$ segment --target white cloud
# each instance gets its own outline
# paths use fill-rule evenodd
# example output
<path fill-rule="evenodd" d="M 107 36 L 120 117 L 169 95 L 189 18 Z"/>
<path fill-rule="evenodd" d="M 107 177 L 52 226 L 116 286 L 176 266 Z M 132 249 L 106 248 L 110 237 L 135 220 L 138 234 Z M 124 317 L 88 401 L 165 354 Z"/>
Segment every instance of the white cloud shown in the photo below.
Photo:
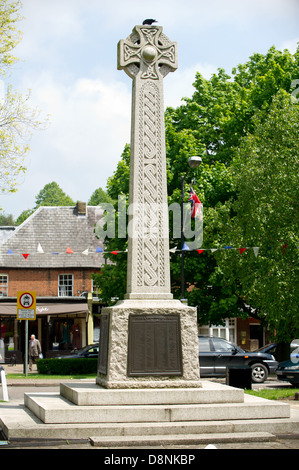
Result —
<path fill-rule="evenodd" d="M 281 50 L 287 49 L 293 54 L 295 53 L 299 44 L 299 36 L 295 38 L 290 40 L 284 41 L 282 43 L 279 47 L 279 49 L 283 49 Z"/>
<path fill-rule="evenodd" d="M 116 70 L 116 46 L 119 39 L 125 39 L 131 32 L 133 27 L 147 17 L 156 18 L 170 40 L 177 41 L 179 48 L 179 68 L 164 79 L 165 106 L 179 107 L 184 96 L 191 97 L 194 92 L 193 84 L 197 70 L 207 79 L 221 66 L 229 71 L 231 67 L 246 60 L 252 52 L 264 52 L 273 44 L 280 48 L 280 44 L 294 52 L 295 22 L 298 17 L 298 0 L 208 0 L 153 0 L 149 3 L 138 0 L 50 0 L 23 0 L 24 21 L 17 25 L 25 34 L 14 55 L 21 58 L 11 77 L 18 91 L 25 94 L 28 88 L 32 89 L 32 101 L 46 114 L 50 114 L 52 123 L 46 131 L 33 133 L 28 169 L 18 193 L 8 196 L 2 203 L 4 210 L 17 216 L 24 209 L 33 207 L 35 196 L 46 183 L 54 180 L 74 199 L 87 200 L 98 186 L 105 188 L 108 177 L 112 175 L 125 145 L 130 139 L 131 101 L 131 81 L 124 72 Z"/>

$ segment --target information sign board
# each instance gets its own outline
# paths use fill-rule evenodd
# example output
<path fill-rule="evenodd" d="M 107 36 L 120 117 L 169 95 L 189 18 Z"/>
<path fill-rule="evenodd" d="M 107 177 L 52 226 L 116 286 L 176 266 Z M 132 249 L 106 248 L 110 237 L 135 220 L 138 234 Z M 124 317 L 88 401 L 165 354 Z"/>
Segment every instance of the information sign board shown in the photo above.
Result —
<path fill-rule="evenodd" d="M 17 319 L 20 320 L 35 320 L 36 318 L 36 292 L 34 291 L 18 291 L 17 294 Z"/>

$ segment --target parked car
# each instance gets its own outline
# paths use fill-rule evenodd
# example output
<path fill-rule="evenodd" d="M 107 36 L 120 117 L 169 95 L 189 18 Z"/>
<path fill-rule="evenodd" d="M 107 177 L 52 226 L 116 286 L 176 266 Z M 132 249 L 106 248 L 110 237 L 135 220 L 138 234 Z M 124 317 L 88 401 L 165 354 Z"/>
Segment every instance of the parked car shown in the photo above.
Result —
<path fill-rule="evenodd" d="M 298 385 L 299 383 L 299 364 L 298 362 L 296 363 L 291 360 L 287 360 L 289 361 L 284 361 L 278 364 L 278 366 L 276 372 L 277 378 L 278 380 L 290 382 L 293 385 Z"/>
<path fill-rule="evenodd" d="M 277 343 L 269 343 L 259 348 L 254 350 L 253 352 L 260 352 L 267 353 L 272 355 L 276 358 Z"/>
<path fill-rule="evenodd" d="M 278 363 L 272 355 L 264 352 L 248 352 L 242 349 L 238 346 L 222 338 L 216 337 L 198 336 L 199 352 L 200 373 L 201 377 L 226 377 L 226 370 L 228 366 L 242 366 L 247 365 L 251 367 L 252 373 L 252 382 L 257 383 L 263 383 L 267 378 L 270 373 L 274 373 L 278 365 Z"/>
<path fill-rule="evenodd" d="M 291 342 L 290 347 L 290 360 L 284 361 L 279 364 L 276 373 L 278 380 L 290 382 L 293 385 L 299 385 L 299 339 L 296 339 Z"/>
<path fill-rule="evenodd" d="M 71 354 L 67 355 L 60 356 L 58 357 L 59 359 L 80 358 L 97 358 L 99 353 L 99 343 L 95 343 L 84 347 L 83 348 L 78 350 L 74 350 Z"/>

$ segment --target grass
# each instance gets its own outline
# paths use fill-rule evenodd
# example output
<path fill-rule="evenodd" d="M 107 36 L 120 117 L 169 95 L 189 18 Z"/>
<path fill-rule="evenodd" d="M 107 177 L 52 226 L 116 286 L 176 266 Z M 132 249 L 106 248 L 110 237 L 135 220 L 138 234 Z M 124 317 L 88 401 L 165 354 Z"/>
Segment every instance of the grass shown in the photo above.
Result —
<path fill-rule="evenodd" d="M 299 388 L 288 388 L 286 389 L 263 389 L 258 391 L 252 390 L 244 390 L 245 393 L 263 398 L 271 400 L 279 400 L 294 397 L 295 393 L 299 393 Z"/>
<path fill-rule="evenodd" d="M 91 379 L 96 378 L 97 374 L 87 374 L 81 375 L 83 374 L 71 375 L 59 375 L 41 374 L 29 372 L 27 376 L 23 373 L 17 374 L 18 373 L 6 374 L 6 378 L 9 379 L 22 379 L 26 380 L 31 379 L 43 379 L 47 380 L 56 379 L 60 380 L 71 379 Z"/>

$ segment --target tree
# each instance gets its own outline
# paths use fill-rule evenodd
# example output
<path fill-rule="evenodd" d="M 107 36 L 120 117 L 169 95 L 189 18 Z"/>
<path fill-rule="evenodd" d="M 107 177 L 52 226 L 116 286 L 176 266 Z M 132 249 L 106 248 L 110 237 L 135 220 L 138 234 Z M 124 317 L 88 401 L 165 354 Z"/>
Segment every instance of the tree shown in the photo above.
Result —
<path fill-rule="evenodd" d="M 94 191 L 88 202 L 88 205 L 95 206 L 99 205 L 102 203 L 106 203 L 113 204 L 113 199 L 108 195 L 106 191 L 105 191 L 100 187 Z"/>
<path fill-rule="evenodd" d="M 211 78 L 207 80 L 200 73 L 196 73 L 196 78 L 194 83 L 195 91 L 192 98 L 184 98 L 186 104 L 181 106 L 176 109 L 168 108 L 167 113 L 177 131 L 184 130 L 191 131 L 197 141 L 205 146 L 210 162 L 218 161 L 226 164 L 230 163 L 240 143 L 241 138 L 250 132 L 254 132 L 254 125 L 253 118 L 256 112 L 263 107 L 267 108 L 271 104 L 273 96 L 281 89 L 291 93 L 293 80 L 297 79 L 299 75 L 299 47 L 293 56 L 288 50 L 278 51 L 273 45 L 265 55 L 254 53 L 245 64 L 240 64 L 232 70 L 232 76 L 227 74 L 223 69 L 218 69 L 218 74 L 213 74 Z"/>
<path fill-rule="evenodd" d="M 9 68 L 17 61 L 17 58 L 12 55 L 12 51 L 16 45 L 20 42 L 22 36 L 20 31 L 15 28 L 15 23 L 21 19 L 19 12 L 21 5 L 21 1 L 17 0 L 13 2 L 10 0 L 1 0 L 0 4 L 0 73 L 3 77 Z"/>
<path fill-rule="evenodd" d="M 293 103 L 288 94 L 281 90 L 272 100 L 271 105 L 257 113 L 254 119 L 255 131 L 254 135 L 248 135 L 243 141 L 230 169 L 237 195 L 236 199 L 232 204 L 232 214 L 223 230 L 223 238 L 233 245 L 243 247 L 260 247 L 257 258 L 251 250 L 241 256 L 237 253 L 217 253 L 217 259 L 223 271 L 227 283 L 235 286 L 239 298 L 257 310 L 259 316 L 266 324 L 277 341 L 290 341 L 299 335 L 298 288 L 298 252 L 299 242 L 298 231 L 299 227 L 297 214 L 299 209 L 298 199 L 299 173 L 298 155 L 299 151 L 299 103 Z"/>
<path fill-rule="evenodd" d="M 8 86 L 4 98 L 0 99 L 0 187 L 2 192 L 15 192 L 17 189 L 18 176 L 26 171 L 25 163 L 25 157 L 29 150 L 28 140 L 33 130 L 46 127 L 47 120 L 41 121 L 39 111 L 30 107 L 29 103 L 30 97 L 30 92 L 24 97 Z M 3 78 L 10 68 L 17 59 L 12 55 L 12 51 L 21 38 L 21 33 L 15 29 L 15 23 L 20 20 L 19 10 L 21 7 L 21 1 L 12 2 L 8 0 L 0 0 L 0 74 Z"/>
<path fill-rule="evenodd" d="M 14 221 L 13 216 L 12 214 L 7 214 L 3 213 L 1 214 L 0 215 L 0 226 L 13 226 L 15 225 Z"/>
<path fill-rule="evenodd" d="M 19 216 L 16 221 L 16 225 L 20 225 L 22 223 L 40 206 L 74 206 L 75 202 L 64 192 L 56 182 L 52 182 L 45 185 L 40 191 L 37 195 L 35 199 L 36 204 L 34 208 L 25 210 Z"/>
<path fill-rule="evenodd" d="M 35 210 L 40 206 L 71 206 L 75 205 L 74 201 L 64 192 L 56 182 L 52 182 L 45 185 L 43 189 L 40 190 L 35 199 L 36 205 Z"/>
<path fill-rule="evenodd" d="M 194 85 L 195 91 L 191 99 L 185 98 L 185 104 L 176 109 L 168 108 L 165 113 L 168 187 L 169 203 L 180 201 L 180 187 L 181 177 L 187 170 L 189 156 L 202 154 L 204 148 L 203 163 L 194 174 L 189 173 L 185 185 L 186 203 L 188 186 L 191 176 L 195 176 L 194 188 L 204 206 L 204 227 L 203 248 L 221 248 L 231 244 L 234 239 L 226 231 L 235 215 L 236 207 L 234 203 L 239 196 L 232 166 L 237 170 L 236 162 L 246 138 L 251 139 L 262 125 L 256 115 L 266 118 L 270 111 L 275 95 L 281 90 L 285 90 L 289 94 L 293 92 L 293 82 L 299 75 L 299 48 L 293 56 L 289 51 L 278 51 L 272 46 L 265 55 L 253 54 L 246 63 L 235 68 L 229 77 L 222 68 L 207 81 L 197 72 Z M 219 250 L 214 253 L 207 251 L 200 255 L 196 252 L 186 252 L 185 263 L 186 292 L 189 305 L 198 306 L 199 323 L 221 324 L 226 317 L 254 315 L 258 317 L 260 305 L 251 296 L 246 298 L 240 292 L 240 281 L 237 276 L 224 275 L 225 263 L 219 261 L 220 254 L 227 257 L 240 253 L 232 250 Z M 107 186 L 108 194 L 116 200 L 119 193 L 128 194 L 129 182 L 129 146 L 127 146 L 115 173 L 108 181 Z M 180 298 L 181 263 L 180 252 L 171 255 L 171 269 L 172 291 L 176 298 Z M 123 282 L 118 283 L 118 276 L 124 277 L 125 263 L 118 269 L 118 256 L 108 254 L 116 265 L 109 269 L 113 285 L 124 286 Z M 125 246 L 125 240 L 108 240 L 107 251 Z M 170 238 L 170 245 L 181 248 L 179 239 Z M 248 233 L 253 232 L 252 219 L 247 217 Z M 105 266 L 103 272 L 103 280 L 105 276 Z M 242 242 L 236 238 L 236 242 Z"/>

